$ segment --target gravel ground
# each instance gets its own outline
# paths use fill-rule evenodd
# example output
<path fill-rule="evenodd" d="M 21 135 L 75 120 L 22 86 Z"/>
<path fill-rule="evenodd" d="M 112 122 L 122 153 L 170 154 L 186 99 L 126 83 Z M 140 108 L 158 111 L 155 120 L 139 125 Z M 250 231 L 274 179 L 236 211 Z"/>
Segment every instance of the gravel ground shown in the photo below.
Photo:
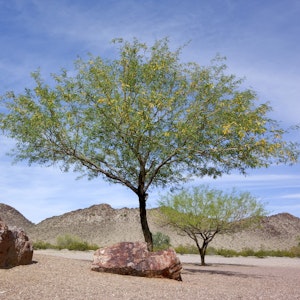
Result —
<path fill-rule="evenodd" d="M 90 268 L 94 252 L 81 252 L 41 250 L 35 252 L 33 257 L 34 263 L 26 266 L 20 266 L 6 270 L 0 269 L 0 299 L 29 300 L 66 299 L 80 300 L 89 299 L 169 299 L 220 299 L 224 300 L 229 299 L 282 299 L 286 300 L 293 299 L 300 299 L 300 259 L 282 258 L 266 258 L 262 259 L 252 258 L 227 258 L 215 256 L 207 256 L 208 267 L 199 266 L 199 257 L 195 255 L 189 255 L 179 256 L 183 264 L 182 282 L 166 279 L 153 279 L 92 272 Z"/>

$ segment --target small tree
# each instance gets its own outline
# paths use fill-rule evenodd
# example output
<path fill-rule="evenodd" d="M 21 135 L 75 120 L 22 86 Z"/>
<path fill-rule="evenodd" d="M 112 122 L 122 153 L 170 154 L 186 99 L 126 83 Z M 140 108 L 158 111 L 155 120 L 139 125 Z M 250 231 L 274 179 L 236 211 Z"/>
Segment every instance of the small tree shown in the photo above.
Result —
<path fill-rule="evenodd" d="M 298 152 L 294 145 L 285 141 L 283 137 L 285 130 L 281 129 L 275 121 L 266 116 L 270 108 L 267 104 L 255 105 L 256 95 L 252 90 L 243 88 L 241 80 L 232 75 L 226 73 L 226 67 L 222 59 L 215 59 L 210 66 L 203 67 L 195 63 L 179 63 L 180 48 L 174 52 L 170 51 L 167 38 L 156 42 L 150 48 L 134 39 L 133 43 L 121 41 L 119 56 L 114 61 L 92 56 L 86 61 L 79 59 L 75 64 L 75 70 L 69 74 L 65 69 L 59 74 L 54 74 L 52 84 L 46 84 L 38 71 L 32 74 L 35 84 L 34 89 L 26 89 L 24 93 L 17 95 L 12 91 L 1 97 L 0 110 L 0 129 L 8 136 L 16 140 L 16 146 L 11 153 L 17 161 L 27 160 L 30 164 L 35 163 L 48 166 L 59 165 L 64 172 L 72 169 L 91 179 L 102 177 L 110 182 L 124 185 L 137 195 L 139 203 L 141 227 L 149 249 L 153 246 L 152 235 L 147 222 L 146 204 L 149 188 L 179 183 L 188 179 L 193 175 L 201 177 L 207 175 L 215 177 L 236 170 L 245 173 L 247 168 L 255 168 L 266 167 L 275 162 L 292 163 L 297 160 Z"/>
<path fill-rule="evenodd" d="M 258 222 L 265 213 L 263 205 L 259 202 L 247 192 L 239 193 L 235 191 L 228 194 L 221 191 L 202 186 L 201 188 L 195 188 L 190 192 L 186 190 L 180 192 L 176 194 L 169 194 L 163 198 L 159 203 L 162 216 L 161 222 L 166 225 L 170 225 L 176 229 L 180 233 L 188 236 L 196 243 L 201 259 L 201 264 L 205 266 L 205 256 L 208 245 L 217 234 L 228 233 L 243 229 Z"/>

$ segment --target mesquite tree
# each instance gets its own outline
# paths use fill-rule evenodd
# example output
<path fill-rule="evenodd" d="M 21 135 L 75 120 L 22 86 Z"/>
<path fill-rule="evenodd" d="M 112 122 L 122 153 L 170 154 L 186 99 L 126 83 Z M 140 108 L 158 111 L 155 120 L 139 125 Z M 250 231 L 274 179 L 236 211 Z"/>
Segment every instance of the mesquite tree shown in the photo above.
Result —
<path fill-rule="evenodd" d="M 75 62 L 75 68 L 69 73 L 64 69 L 58 74 L 52 75 L 53 82 L 46 84 L 38 71 L 31 74 L 35 82 L 35 87 L 17 95 L 11 91 L 2 97 L 0 111 L 0 127 L 4 134 L 16 140 L 16 146 L 12 153 L 17 161 L 23 160 L 48 166 L 59 164 L 63 171 L 73 170 L 87 176 L 91 179 L 101 176 L 110 182 L 122 184 L 134 192 L 138 197 L 142 230 L 149 249 L 152 249 L 152 237 L 147 221 L 146 204 L 149 188 L 179 183 L 193 176 L 202 176 L 207 175 L 215 177 L 235 169 L 243 173 L 248 168 L 265 167 L 274 162 L 293 162 L 297 155 L 293 146 L 282 139 L 283 131 L 276 122 L 266 117 L 270 107 L 266 104 L 255 104 L 256 95 L 252 90 L 243 88 L 241 80 L 232 75 L 226 74 L 226 67 L 222 59 L 216 59 L 207 67 L 200 66 L 196 63 L 180 63 L 181 49 L 170 51 L 168 39 L 157 40 L 150 48 L 137 40 L 130 42 L 119 41 L 119 56 L 115 59 L 107 60 L 97 56 L 90 56 L 87 60 L 80 59 Z"/>
<path fill-rule="evenodd" d="M 205 186 L 195 188 L 191 191 L 187 190 L 183 190 L 176 194 L 169 194 L 160 200 L 160 223 L 171 226 L 177 230 L 181 234 L 186 235 L 194 241 L 200 254 L 201 261 L 201 265 L 205 265 L 205 258 L 207 247 L 217 234 L 232 233 L 256 225 L 265 214 L 264 205 L 258 201 L 247 192 L 243 192 L 239 193 L 234 190 L 230 193 L 225 193 L 219 190 L 211 189 Z"/>

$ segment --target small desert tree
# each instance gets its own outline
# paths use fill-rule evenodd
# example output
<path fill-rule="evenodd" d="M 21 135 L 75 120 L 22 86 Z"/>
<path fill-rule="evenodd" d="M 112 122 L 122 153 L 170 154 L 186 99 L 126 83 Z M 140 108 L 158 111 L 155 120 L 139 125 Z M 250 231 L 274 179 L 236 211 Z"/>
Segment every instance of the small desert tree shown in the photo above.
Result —
<path fill-rule="evenodd" d="M 173 52 L 169 49 L 167 38 L 156 42 L 150 47 L 135 40 L 131 43 L 121 41 L 119 55 L 113 61 L 92 56 L 85 61 L 80 58 L 75 64 L 75 70 L 69 73 L 65 69 L 59 74 L 53 74 L 53 82 L 46 84 L 38 71 L 32 74 L 35 84 L 34 88 L 25 90 L 23 94 L 8 93 L 1 98 L 0 107 L 0 127 L 4 134 L 16 140 L 16 146 L 12 153 L 16 161 L 27 160 L 29 164 L 36 163 L 47 166 L 58 165 L 65 171 L 72 169 L 91 179 L 102 177 L 110 182 L 124 185 L 135 193 L 138 197 L 142 230 L 149 249 L 152 249 L 152 235 L 147 222 L 146 205 L 149 188 L 179 183 L 193 176 L 201 177 L 207 175 L 216 177 L 236 169 L 244 174 L 247 168 L 255 168 L 266 167 L 275 162 L 295 162 L 298 154 L 293 144 L 286 142 L 283 136 L 285 130 L 281 129 L 276 122 L 267 116 L 270 107 L 266 104 L 256 104 L 256 94 L 252 90 L 243 88 L 241 80 L 232 75 L 226 73 L 226 67 L 221 59 L 216 59 L 207 67 L 200 66 L 196 63 L 180 63 L 180 49 Z"/>
<path fill-rule="evenodd" d="M 265 213 L 263 204 L 259 202 L 247 192 L 239 193 L 234 190 L 230 193 L 225 193 L 219 190 L 211 189 L 206 186 L 202 186 L 199 188 L 194 188 L 191 192 L 188 190 L 184 190 L 176 194 L 168 194 L 159 201 L 161 217 L 161 222 L 166 225 L 170 225 L 176 229 L 180 233 L 186 235 L 196 243 L 201 259 L 201 264 L 205 266 L 205 256 L 208 245 L 217 234 L 228 233 L 232 233 L 238 230 L 241 230 L 258 222 Z"/>

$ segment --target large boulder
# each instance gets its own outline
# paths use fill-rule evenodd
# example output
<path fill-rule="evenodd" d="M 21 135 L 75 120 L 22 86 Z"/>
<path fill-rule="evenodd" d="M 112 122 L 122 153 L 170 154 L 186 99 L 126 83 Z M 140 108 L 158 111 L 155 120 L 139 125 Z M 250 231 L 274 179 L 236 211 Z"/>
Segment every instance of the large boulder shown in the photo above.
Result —
<path fill-rule="evenodd" d="M 13 267 L 19 265 L 24 265 L 32 263 L 33 249 L 32 244 L 23 230 L 15 227 L 10 229 L 0 218 L 0 268 L 8 268 Z"/>
<path fill-rule="evenodd" d="M 91 269 L 94 271 L 114 273 L 116 274 L 137 276 L 146 277 L 151 277 L 168 278 L 177 280 L 181 280 L 181 272 L 182 266 L 180 261 L 173 249 L 164 250 L 156 252 L 149 252 L 147 249 L 147 243 L 143 242 L 122 242 L 112 246 L 98 249 L 94 254 L 94 258 Z"/>

